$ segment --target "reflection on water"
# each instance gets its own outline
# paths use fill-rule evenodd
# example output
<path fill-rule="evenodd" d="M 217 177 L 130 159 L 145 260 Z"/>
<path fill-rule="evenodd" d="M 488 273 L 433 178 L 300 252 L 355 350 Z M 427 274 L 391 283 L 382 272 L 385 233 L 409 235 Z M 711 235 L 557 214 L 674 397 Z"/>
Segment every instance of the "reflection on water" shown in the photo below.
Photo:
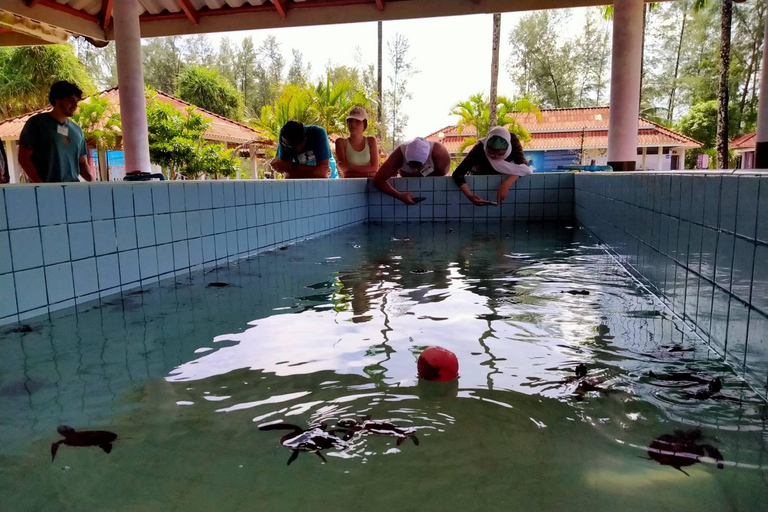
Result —
<path fill-rule="evenodd" d="M 681 509 L 763 511 L 768 500 L 768 440 L 765 405 L 724 364 L 578 230 L 547 224 L 491 226 L 417 224 L 359 227 L 110 300 L 106 304 L 31 325 L 29 330 L 1 332 L 0 355 L 0 511 L 139 510 L 333 510 L 364 507 L 368 510 L 433 510 L 444 507 L 462 510 L 616 510 L 617 498 L 623 510 Z M 257 426 L 276 421 L 300 426 L 363 424 L 365 416 L 413 432 L 420 442 L 397 445 L 398 436 L 354 434 L 346 447 L 322 449 L 328 465 L 315 456 L 301 456 L 288 468 L 278 432 L 260 432 Z M 646 458 L 649 444 L 674 430 L 702 430 L 704 442 L 724 455 L 724 470 L 704 462 L 685 467 L 690 476 Z M 461 379 L 447 384 L 420 382 L 416 377 L 416 358 L 423 348 L 436 343 L 457 353 Z M 61 424 L 118 433 L 110 455 L 92 447 L 62 450 L 51 465 L 49 450 Z M 574 374 L 578 363 L 586 363 L 588 386 Z M 724 382 L 718 393 L 702 393 L 717 376 Z"/>

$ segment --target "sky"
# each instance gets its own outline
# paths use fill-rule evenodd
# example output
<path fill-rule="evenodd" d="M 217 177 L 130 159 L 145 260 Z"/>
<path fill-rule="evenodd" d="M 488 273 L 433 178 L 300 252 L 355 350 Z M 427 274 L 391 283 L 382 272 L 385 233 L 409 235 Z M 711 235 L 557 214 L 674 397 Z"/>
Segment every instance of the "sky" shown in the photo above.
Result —
<path fill-rule="evenodd" d="M 408 80 L 408 87 L 413 97 L 405 106 L 409 119 L 405 132 L 406 138 L 428 135 L 456 122 L 458 117 L 449 115 L 452 106 L 478 92 L 488 93 L 490 88 L 490 74 L 492 31 L 492 14 L 383 22 L 384 45 L 383 86 L 387 90 L 389 67 L 386 44 L 398 31 L 409 39 L 410 57 L 419 73 Z M 281 45 L 287 69 L 292 61 L 291 48 L 299 49 L 303 54 L 305 63 L 310 62 L 315 79 L 325 68 L 328 62 L 338 65 L 355 65 L 356 48 L 359 47 L 364 59 L 375 66 L 377 59 L 377 23 L 372 22 L 340 25 L 330 25 L 221 33 L 209 35 L 214 47 L 218 47 L 221 37 L 228 37 L 238 45 L 244 37 L 252 36 L 256 47 L 271 33 Z M 506 67 L 510 54 L 509 36 L 517 22 L 525 13 L 507 13 L 502 15 L 499 79 L 499 95 L 515 96 L 515 90 Z M 579 34 L 583 25 L 586 8 L 571 9 L 571 19 L 563 36 L 574 37 Z"/>

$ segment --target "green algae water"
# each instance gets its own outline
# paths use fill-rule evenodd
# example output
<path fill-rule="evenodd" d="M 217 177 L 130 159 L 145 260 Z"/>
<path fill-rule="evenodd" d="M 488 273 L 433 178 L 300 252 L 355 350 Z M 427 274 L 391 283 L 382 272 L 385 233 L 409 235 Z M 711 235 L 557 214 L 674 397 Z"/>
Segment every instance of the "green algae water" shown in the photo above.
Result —
<path fill-rule="evenodd" d="M 578 228 L 561 224 L 531 223 L 483 226 L 435 224 L 364 225 L 159 284 L 30 325 L 31 332 L 0 331 L 0 510 L 4 512 L 81 511 L 438 511 L 671 511 L 768 511 L 768 434 L 765 404 L 723 362 Z M 291 452 L 278 442 L 283 432 L 258 430 L 260 424 L 281 421 L 304 427 L 365 416 L 414 429 L 420 444 L 385 436 L 357 434 L 344 449 L 323 451 L 328 463 L 307 452 L 287 466 Z M 646 447 L 662 434 L 695 429 L 723 454 L 722 470 L 710 458 L 678 470 L 648 458 Z M 454 350 L 461 364 L 459 381 L 445 384 L 419 382 L 416 375 L 417 354 L 431 344 Z M 108 430 L 119 435 L 109 455 L 97 447 L 61 446 L 52 463 L 51 444 L 59 440 L 59 424 L 82 430 Z M 691 398 L 703 384 L 652 378 L 649 371 L 659 376 L 688 371 L 707 378 L 721 377 L 725 386 L 716 399 Z M 601 391 L 578 392 L 573 370 L 582 361 Z"/>

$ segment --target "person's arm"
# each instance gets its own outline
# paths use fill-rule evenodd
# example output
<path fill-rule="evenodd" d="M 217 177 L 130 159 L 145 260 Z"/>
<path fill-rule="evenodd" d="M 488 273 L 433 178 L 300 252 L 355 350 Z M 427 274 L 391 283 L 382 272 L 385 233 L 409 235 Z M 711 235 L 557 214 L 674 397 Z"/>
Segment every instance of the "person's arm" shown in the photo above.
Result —
<path fill-rule="evenodd" d="M 296 164 L 295 167 L 289 162 L 283 162 L 288 164 L 287 169 L 278 172 L 283 173 L 286 179 L 300 179 L 323 178 L 329 178 L 331 171 L 329 164 L 329 159 L 319 160 L 317 165 L 309 166 L 308 165 Z M 273 164 L 273 170 L 275 167 Z"/>
<path fill-rule="evenodd" d="M 366 137 L 370 153 L 370 161 L 368 165 L 361 166 L 350 164 L 346 159 L 346 139 L 337 139 L 336 144 L 336 151 L 339 168 L 343 171 L 342 177 L 346 178 L 366 178 L 373 177 L 376 173 L 379 167 L 378 156 L 378 149 L 377 140 L 373 137 Z M 339 143 L 343 140 L 342 144 Z"/>
<path fill-rule="evenodd" d="M 79 167 L 80 175 L 84 180 L 90 182 L 95 180 L 91 172 L 90 165 L 89 167 L 87 156 L 85 155 L 81 155 L 79 161 Z"/>
<path fill-rule="evenodd" d="M 402 150 L 398 147 L 381 166 L 375 175 L 373 181 L 374 185 L 382 192 L 399 200 L 407 205 L 412 205 L 416 204 L 411 194 L 407 193 L 400 193 L 389 183 L 389 179 L 397 175 L 398 171 L 402 166 L 404 157 Z"/>
<path fill-rule="evenodd" d="M 462 192 L 471 202 L 477 206 L 482 205 L 483 198 L 479 195 L 473 194 L 466 182 L 466 175 L 473 167 L 479 163 L 479 154 L 484 151 L 481 145 L 477 143 L 455 170 L 452 176 L 455 182 L 459 187 Z"/>
<path fill-rule="evenodd" d="M 505 199 L 512 184 L 514 184 L 520 177 L 515 175 L 510 175 L 502 182 L 497 192 L 497 203 L 501 204 Z"/>
<path fill-rule="evenodd" d="M 438 142 L 433 146 L 432 157 L 435 166 L 435 170 L 429 176 L 446 176 L 450 174 L 450 166 L 451 160 L 449 152 L 443 144 Z"/>
<path fill-rule="evenodd" d="M 22 145 L 19 145 L 19 154 L 18 159 L 21 166 L 31 183 L 42 183 L 42 182 L 32 160 L 32 149 Z"/>

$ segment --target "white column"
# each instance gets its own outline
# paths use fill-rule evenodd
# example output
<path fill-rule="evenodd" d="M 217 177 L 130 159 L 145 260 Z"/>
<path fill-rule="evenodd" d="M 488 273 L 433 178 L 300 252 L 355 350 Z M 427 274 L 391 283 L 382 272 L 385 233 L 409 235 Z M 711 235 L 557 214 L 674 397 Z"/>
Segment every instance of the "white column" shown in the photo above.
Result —
<path fill-rule="evenodd" d="M 10 179 L 9 183 L 19 183 L 20 172 L 21 168 L 18 162 L 18 153 L 15 149 L 16 144 L 11 140 L 6 140 L 5 143 L 6 155 L 8 162 L 9 177 Z"/>
<path fill-rule="evenodd" d="M 656 171 L 660 171 L 663 170 L 664 164 L 664 160 L 663 147 L 659 147 L 658 150 L 657 158 Z"/>
<path fill-rule="evenodd" d="M 643 18 L 644 0 L 615 0 L 614 5 L 612 58 L 608 155 L 608 164 L 614 167 L 614 171 L 631 171 L 635 169 L 638 131 L 641 67 Z"/>
<path fill-rule="evenodd" d="M 646 169 L 646 163 L 647 151 L 647 147 L 643 147 L 642 150 L 642 156 L 641 165 L 642 169 Z"/>
<path fill-rule="evenodd" d="M 119 81 L 120 110 L 123 128 L 122 133 L 126 172 L 138 170 L 150 173 L 150 164 L 143 74 L 139 17 L 141 10 L 139 0 L 122 0 L 113 3 L 113 14 L 116 51 L 116 59 Z"/>
<path fill-rule="evenodd" d="M 764 38 L 760 87 L 759 104 L 756 139 L 756 150 L 755 155 L 754 168 L 759 169 L 768 169 L 768 51 L 766 51 L 768 42 L 768 17 L 766 17 L 766 29 Z"/>
<path fill-rule="evenodd" d="M 684 148 L 679 150 L 679 166 L 680 170 L 685 170 L 685 161 L 686 151 Z"/>
<path fill-rule="evenodd" d="M 107 152 L 103 149 L 98 149 L 98 163 L 99 179 L 102 181 L 109 181 L 109 177 L 107 157 Z"/>
<path fill-rule="evenodd" d="M 255 144 L 249 144 L 249 158 L 250 170 L 252 179 L 257 179 L 259 178 L 258 174 L 258 170 L 256 153 L 257 149 Z"/>

